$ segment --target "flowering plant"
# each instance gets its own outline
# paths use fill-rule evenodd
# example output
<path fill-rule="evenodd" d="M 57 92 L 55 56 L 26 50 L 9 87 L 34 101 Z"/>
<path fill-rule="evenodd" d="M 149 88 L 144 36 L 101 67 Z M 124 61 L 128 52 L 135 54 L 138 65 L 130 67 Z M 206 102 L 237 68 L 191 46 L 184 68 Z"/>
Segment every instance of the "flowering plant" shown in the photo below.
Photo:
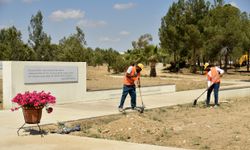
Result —
<path fill-rule="evenodd" d="M 56 98 L 53 96 L 52 96 L 50 92 L 46 93 L 43 91 L 39 92 L 35 91 L 31 92 L 28 91 L 24 93 L 18 93 L 12 100 L 13 103 L 16 103 L 20 106 L 10 109 L 13 111 L 17 110 L 21 107 L 24 108 L 39 107 L 43 107 L 45 106 L 48 113 L 51 113 L 53 110 L 53 108 L 48 106 L 50 105 L 48 104 L 55 104 L 56 102 Z"/>

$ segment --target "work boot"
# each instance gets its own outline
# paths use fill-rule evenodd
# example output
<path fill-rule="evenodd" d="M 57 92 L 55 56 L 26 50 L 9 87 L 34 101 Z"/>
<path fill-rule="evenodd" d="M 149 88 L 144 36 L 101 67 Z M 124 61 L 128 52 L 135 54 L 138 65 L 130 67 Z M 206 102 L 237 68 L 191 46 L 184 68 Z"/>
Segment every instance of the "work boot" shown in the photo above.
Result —
<path fill-rule="evenodd" d="M 138 107 L 135 106 L 132 106 L 131 109 L 134 110 Z"/>
<path fill-rule="evenodd" d="M 123 108 L 119 107 L 118 110 L 119 112 L 123 112 L 124 111 Z"/>
<path fill-rule="evenodd" d="M 214 108 L 218 108 L 219 106 L 219 104 L 215 104 L 214 107 Z"/>

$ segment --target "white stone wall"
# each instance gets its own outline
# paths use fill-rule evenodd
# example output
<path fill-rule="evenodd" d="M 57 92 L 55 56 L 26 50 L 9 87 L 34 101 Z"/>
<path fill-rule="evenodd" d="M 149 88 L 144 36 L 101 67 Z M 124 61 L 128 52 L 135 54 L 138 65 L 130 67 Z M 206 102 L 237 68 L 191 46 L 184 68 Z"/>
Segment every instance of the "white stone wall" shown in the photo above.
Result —
<path fill-rule="evenodd" d="M 56 96 L 57 100 L 57 103 L 65 103 L 75 101 L 79 101 L 83 99 L 84 95 L 86 92 L 86 63 L 84 62 L 50 62 L 30 61 L 4 61 L 2 62 L 3 66 L 2 74 L 3 78 L 3 105 L 4 109 L 12 108 L 12 104 L 11 99 L 18 93 L 22 93 L 26 91 L 40 91 L 51 92 L 52 95 Z M 36 67 L 43 66 L 49 66 L 47 67 L 54 66 L 79 67 L 78 68 L 78 82 L 70 83 L 72 82 L 60 83 L 45 83 L 25 84 L 24 81 L 24 70 L 25 66 L 38 66 Z"/>

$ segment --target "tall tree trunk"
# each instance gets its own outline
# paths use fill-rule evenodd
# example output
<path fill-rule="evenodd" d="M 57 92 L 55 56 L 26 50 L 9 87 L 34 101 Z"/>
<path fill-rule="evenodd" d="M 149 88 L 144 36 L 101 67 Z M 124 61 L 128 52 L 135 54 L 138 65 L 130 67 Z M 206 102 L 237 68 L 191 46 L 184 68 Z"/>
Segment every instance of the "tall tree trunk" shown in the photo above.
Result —
<path fill-rule="evenodd" d="M 150 77 L 156 77 L 157 73 L 156 75 L 156 62 L 151 62 L 150 65 Z"/>
<path fill-rule="evenodd" d="M 199 58 L 198 56 L 197 61 L 199 67 L 201 63 L 200 61 L 200 57 Z"/>
<path fill-rule="evenodd" d="M 202 58 L 203 66 L 206 62 L 205 57 L 203 55 Z"/>
<path fill-rule="evenodd" d="M 199 73 L 202 74 L 203 74 L 203 67 L 201 65 L 200 57 L 198 57 L 197 60 L 198 67 L 199 69 Z"/>
<path fill-rule="evenodd" d="M 232 59 L 233 58 L 229 57 L 230 66 L 230 70 L 232 67 Z"/>
<path fill-rule="evenodd" d="M 194 47 L 192 57 L 192 62 L 191 71 L 192 73 L 196 73 L 196 50 Z"/>
<path fill-rule="evenodd" d="M 107 67 L 107 71 L 110 72 L 111 70 L 111 68 L 109 64 Z"/>
<path fill-rule="evenodd" d="M 166 57 L 163 57 L 163 67 L 166 67 Z"/>
<path fill-rule="evenodd" d="M 224 61 L 225 65 L 224 63 L 224 70 L 226 74 L 227 72 L 228 60 L 228 54 L 225 54 L 225 63 Z"/>
<path fill-rule="evenodd" d="M 176 64 L 176 58 L 177 60 L 176 55 L 176 51 L 174 51 L 174 64 Z"/>
<path fill-rule="evenodd" d="M 219 61 L 220 68 L 222 68 L 222 60 L 221 55 Z"/>

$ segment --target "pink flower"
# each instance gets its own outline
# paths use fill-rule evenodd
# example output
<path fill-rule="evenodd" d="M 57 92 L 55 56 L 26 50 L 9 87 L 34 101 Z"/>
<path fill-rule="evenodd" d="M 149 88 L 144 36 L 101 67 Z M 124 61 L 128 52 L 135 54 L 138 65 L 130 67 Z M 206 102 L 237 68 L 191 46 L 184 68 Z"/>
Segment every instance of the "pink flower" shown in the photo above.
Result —
<path fill-rule="evenodd" d="M 46 108 L 47 113 L 51 113 L 53 110 L 53 108 L 51 107 L 47 107 L 49 108 Z"/>
<path fill-rule="evenodd" d="M 17 103 L 20 107 L 16 107 L 11 109 L 11 111 L 13 111 L 17 110 L 21 107 L 31 107 L 46 106 L 46 107 L 50 104 L 55 104 L 56 102 L 56 98 L 53 96 L 52 96 L 50 92 L 47 93 L 43 91 L 39 92 L 35 91 L 31 92 L 27 91 L 26 92 L 22 94 L 23 93 L 18 93 L 12 100 L 13 103 Z M 51 113 L 53 110 L 53 108 L 51 107 L 49 107 L 46 109 L 48 113 Z"/>
<path fill-rule="evenodd" d="M 15 108 L 11 108 L 11 110 L 12 112 L 18 110 L 20 108 L 18 107 L 13 107 Z"/>

